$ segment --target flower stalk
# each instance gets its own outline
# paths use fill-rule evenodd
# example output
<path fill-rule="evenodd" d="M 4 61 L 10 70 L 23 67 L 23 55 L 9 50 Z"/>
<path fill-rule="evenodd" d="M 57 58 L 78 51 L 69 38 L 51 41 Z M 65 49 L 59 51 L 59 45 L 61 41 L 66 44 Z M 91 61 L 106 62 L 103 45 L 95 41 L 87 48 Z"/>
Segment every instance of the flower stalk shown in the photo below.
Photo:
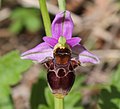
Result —
<path fill-rule="evenodd" d="M 51 23 L 48 11 L 46 4 L 46 0 L 39 0 L 40 8 L 41 12 L 44 25 L 46 34 L 47 36 L 51 36 Z"/>
<path fill-rule="evenodd" d="M 66 1 L 64 0 L 58 0 L 59 9 L 62 11 L 65 11 L 66 9 Z"/>
<path fill-rule="evenodd" d="M 64 99 L 60 99 L 56 97 L 54 97 L 54 99 L 55 109 L 64 109 Z"/>

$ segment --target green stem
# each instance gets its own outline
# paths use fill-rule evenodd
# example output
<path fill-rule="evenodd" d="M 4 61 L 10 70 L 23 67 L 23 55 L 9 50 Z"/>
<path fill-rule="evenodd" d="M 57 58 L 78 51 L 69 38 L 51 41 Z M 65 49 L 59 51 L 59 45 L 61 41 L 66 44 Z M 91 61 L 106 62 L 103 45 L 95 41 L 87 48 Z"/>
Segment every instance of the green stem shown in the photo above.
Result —
<path fill-rule="evenodd" d="M 0 0 L 0 10 L 2 5 L 2 0 Z"/>
<path fill-rule="evenodd" d="M 59 9 L 62 11 L 65 11 L 66 9 L 66 0 L 58 0 Z"/>
<path fill-rule="evenodd" d="M 45 29 L 46 34 L 47 36 L 51 36 L 51 23 L 49 15 L 46 4 L 46 0 L 39 0 L 40 8 L 42 16 Z"/>
<path fill-rule="evenodd" d="M 64 109 L 64 99 L 59 98 L 55 97 L 54 98 L 55 109 Z"/>

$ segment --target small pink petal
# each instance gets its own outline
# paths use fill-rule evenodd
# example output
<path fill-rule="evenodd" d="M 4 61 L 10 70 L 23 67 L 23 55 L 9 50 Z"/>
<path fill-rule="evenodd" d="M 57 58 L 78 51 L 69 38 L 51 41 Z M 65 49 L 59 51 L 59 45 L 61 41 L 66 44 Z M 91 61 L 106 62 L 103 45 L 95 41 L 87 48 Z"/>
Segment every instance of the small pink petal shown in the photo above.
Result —
<path fill-rule="evenodd" d="M 58 42 L 55 38 L 49 37 L 43 37 L 43 40 L 47 43 L 52 47 L 54 47 Z"/>
<path fill-rule="evenodd" d="M 67 40 L 67 44 L 71 46 L 72 47 L 73 47 L 78 44 L 80 44 L 78 43 L 82 40 L 80 39 L 82 38 L 76 37 L 72 38 Z"/>

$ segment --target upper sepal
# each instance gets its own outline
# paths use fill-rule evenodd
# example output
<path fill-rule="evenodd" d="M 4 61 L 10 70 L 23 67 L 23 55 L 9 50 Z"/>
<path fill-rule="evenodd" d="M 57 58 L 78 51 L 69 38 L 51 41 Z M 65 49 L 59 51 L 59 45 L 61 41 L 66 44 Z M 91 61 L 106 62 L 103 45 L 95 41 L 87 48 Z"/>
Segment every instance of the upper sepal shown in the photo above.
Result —
<path fill-rule="evenodd" d="M 66 39 L 70 39 L 72 37 L 73 27 L 73 22 L 71 18 L 70 12 L 68 11 L 63 11 L 65 12 L 58 13 L 55 17 L 55 18 L 52 23 L 52 37 L 58 39 L 59 39 L 60 36 L 64 36 Z"/>

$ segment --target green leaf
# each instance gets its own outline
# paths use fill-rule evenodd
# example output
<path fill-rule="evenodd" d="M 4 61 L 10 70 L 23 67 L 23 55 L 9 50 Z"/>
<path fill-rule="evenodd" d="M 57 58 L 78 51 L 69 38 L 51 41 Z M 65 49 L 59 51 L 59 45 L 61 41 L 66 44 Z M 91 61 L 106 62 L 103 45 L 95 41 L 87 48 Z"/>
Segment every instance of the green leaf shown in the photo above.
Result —
<path fill-rule="evenodd" d="M 54 98 L 52 93 L 51 93 L 49 88 L 46 88 L 45 91 L 45 96 L 47 103 L 50 108 L 51 109 L 55 108 L 54 107 Z"/>
<path fill-rule="evenodd" d="M 105 90 L 105 88 L 101 90 L 101 92 L 99 98 L 99 104 L 102 109 L 119 109 L 118 106 L 119 108 L 119 104 L 115 103 L 116 101 L 114 100 L 119 99 L 120 99 L 120 91 L 117 89 L 118 88 L 112 85 L 110 87 L 110 91 L 107 87 Z"/>
<path fill-rule="evenodd" d="M 11 24 L 9 27 L 9 29 L 12 33 L 17 34 L 22 30 L 23 25 L 21 21 L 22 20 L 18 20 L 12 23 Z"/>
<path fill-rule="evenodd" d="M 20 59 L 20 55 L 18 51 L 13 51 L 0 58 L 0 63 L 3 63 L 1 64 L 0 65 L 0 76 L 1 84 L 13 85 L 17 83 L 21 78 L 21 73 L 22 73 L 29 68 L 30 68 L 30 67 L 32 64 L 32 62 L 27 60 L 22 60 Z"/>
<path fill-rule="evenodd" d="M 111 84 L 105 85 L 102 89 L 99 96 L 99 105 L 101 108 L 102 109 L 120 109 L 120 65 L 119 63 L 117 70 L 112 73 L 111 80 Z"/>
<path fill-rule="evenodd" d="M 17 84 L 21 79 L 21 74 L 27 70 L 32 64 L 32 62 L 30 61 L 21 60 L 20 57 L 20 55 L 18 51 L 13 51 L 1 57 L 0 58 L 0 105 L 1 103 L 0 107 L 1 105 L 0 109 L 13 109 L 12 106 L 12 102 L 10 97 L 11 89 L 10 91 L 10 86 L 13 85 Z M 7 105 L 2 105 L 2 104 L 6 104 Z"/>
<path fill-rule="evenodd" d="M 17 8 L 13 10 L 11 14 L 10 19 L 14 21 L 20 19 L 22 19 L 25 15 L 26 17 L 27 12 L 26 14 L 26 9 L 24 8 Z"/>
<path fill-rule="evenodd" d="M 71 107 L 74 107 L 77 102 L 80 101 L 81 97 L 81 96 L 80 92 L 74 91 L 72 92 L 70 92 L 65 98 L 65 108 L 68 109 Z"/>
<path fill-rule="evenodd" d="M 10 92 L 11 91 L 9 86 L 7 85 L 5 85 L 1 84 L 0 87 L 0 100 L 1 100 L 7 96 L 9 96 Z"/>
<path fill-rule="evenodd" d="M 72 108 L 70 109 L 85 109 L 81 106 Z"/>
<path fill-rule="evenodd" d="M 47 88 L 47 83 L 45 79 L 43 77 L 41 78 L 40 76 L 40 78 L 37 83 L 36 83 L 32 86 L 32 90 L 30 100 L 31 109 L 37 109 L 39 105 L 44 105 L 42 104 L 47 105 L 46 100 L 44 95 L 45 91 L 46 86 Z M 47 72 L 42 72 L 45 73 Z"/>
<path fill-rule="evenodd" d="M 44 105 L 40 105 L 38 109 L 50 109 L 48 107 Z"/>
<path fill-rule="evenodd" d="M 39 30 L 42 26 L 42 24 L 40 20 L 41 19 L 39 19 L 35 16 L 30 16 L 32 15 L 28 16 L 27 17 L 25 21 L 24 21 L 26 29 L 31 32 L 35 32 Z M 28 17 L 29 17 L 29 18 L 28 19 Z"/>
<path fill-rule="evenodd" d="M 76 79 L 71 91 L 70 92 L 65 98 L 65 108 L 68 109 L 83 109 L 83 106 L 82 108 L 80 100 L 82 99 L 82 94 L 81 96 L 80 90 L 82 87 L 82 83 L 84 82 L 85 78 L 86 77 L 82 75 L 78 75 L 77 77 L 76 75 Z"/>
<path fill-rule="evenodd" d="M 116 98 L 110 101 L 112 101 L 116 106 L 117 104 L 118 109 L 120 109 L 120 98 Z"/>
<path fill-rule="evenodd" d="M 10 27 L 10 31 L 16 34 L 18 34 L 25 26 L 25 30 L 26 29 L 31 32 L 36 32 L 42 27 L 42 23 L 40 17 L 39 11 L 37 9 L 31 8 L 18 8 L 14 9 L 10 17 L 11 21 L 13 22 L 11 23 L 9 29 Z"/>
<path fill-rule="evenodd" d="M 112 79 L 112 85 L 115 85 L 120 91 L 120 65 L 119 63 L 118 68 L 117 70 L 113 72 Z"/>
<path fill-rule="evenodd" d="M 75 80 L 75 82 L 72 88 L 72 90 L 77 90 L 81 88 L 82 88 L 82 84 L 85 80 L 85 76 L 83 75 L 78 75 Z"/>
<path fill-rule="evenodd" d="M 7 96 L 5 97 L 1 100 L 0 101 L 0 109 L 13 109 L 12 100 L 8 97 Z"/>

